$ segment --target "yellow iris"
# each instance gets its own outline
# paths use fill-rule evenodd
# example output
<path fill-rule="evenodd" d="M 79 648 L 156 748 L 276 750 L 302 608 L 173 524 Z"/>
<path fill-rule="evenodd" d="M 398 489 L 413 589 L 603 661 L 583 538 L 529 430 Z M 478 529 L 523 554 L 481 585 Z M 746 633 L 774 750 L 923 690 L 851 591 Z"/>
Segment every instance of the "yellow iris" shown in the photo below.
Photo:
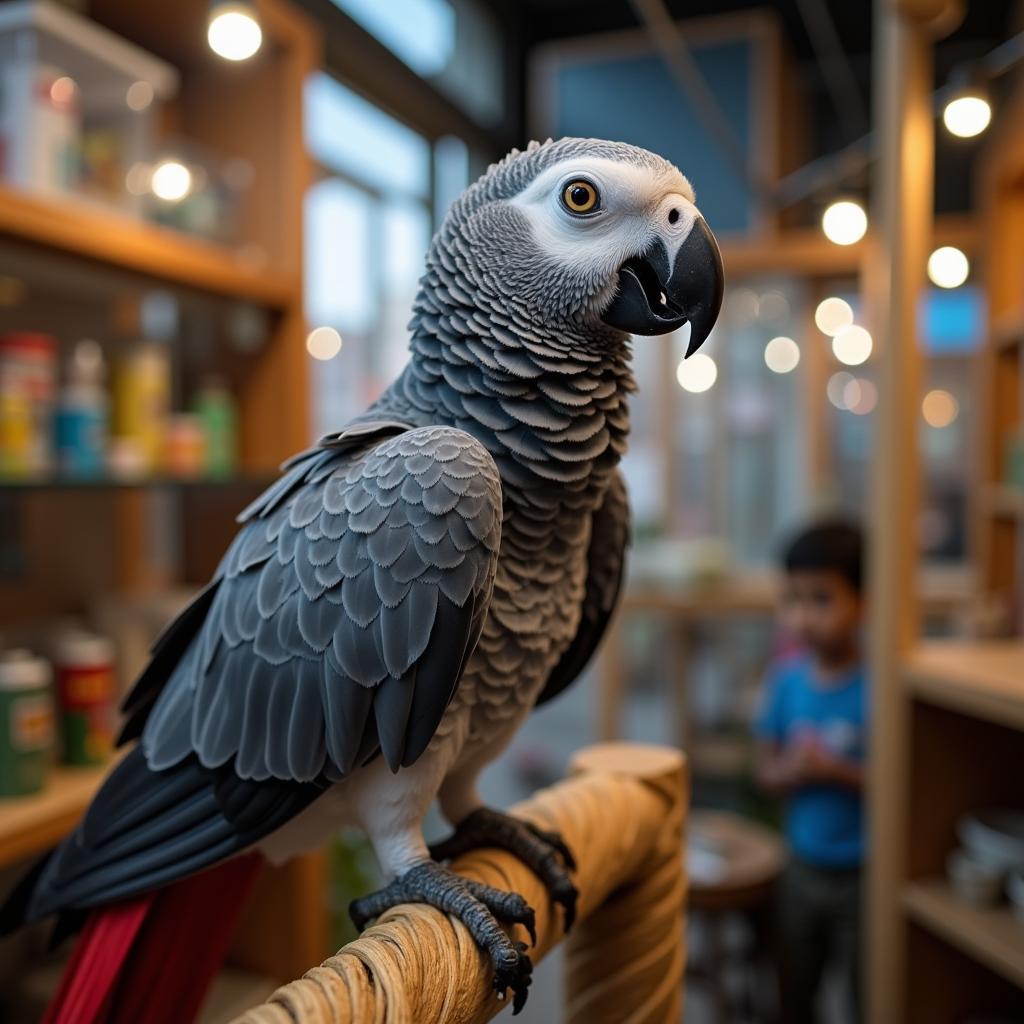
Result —
<path fill-rule="evenodd" d="M 567 209 L 574 213 L 581 214 L 591 212 L 597 206 L 599 197 L 596 189 L 589 181 L 578 180 L 569 183 L 563 191 L 563 201 Z"/>

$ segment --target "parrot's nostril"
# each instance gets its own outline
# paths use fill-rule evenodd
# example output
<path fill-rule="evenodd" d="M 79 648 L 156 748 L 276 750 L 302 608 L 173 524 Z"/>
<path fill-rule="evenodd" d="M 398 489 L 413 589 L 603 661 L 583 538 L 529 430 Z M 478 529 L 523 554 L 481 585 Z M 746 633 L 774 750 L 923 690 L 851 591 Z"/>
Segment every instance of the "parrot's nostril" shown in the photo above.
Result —
<path fill-rule="evenodd" d="M 675 224 L 679 220 L 680 214 L 679 210 L 676 208 L 672 208 L 668 214 L 668 219 L 670 224 Z"/>

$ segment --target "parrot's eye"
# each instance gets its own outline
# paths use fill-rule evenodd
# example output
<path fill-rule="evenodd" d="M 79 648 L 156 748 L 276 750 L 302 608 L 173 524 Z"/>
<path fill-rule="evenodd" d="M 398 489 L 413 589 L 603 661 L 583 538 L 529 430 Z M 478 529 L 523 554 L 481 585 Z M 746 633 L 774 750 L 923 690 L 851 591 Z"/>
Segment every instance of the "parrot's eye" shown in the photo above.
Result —
<path fill-rule="evenodd" d="M 581 179 L 569 182 L 562 191 L 562 203 L 571 214 L 585 214 L 592 213 L 599 209 L 600 197 L 596 187 L 588 181 Z"/>

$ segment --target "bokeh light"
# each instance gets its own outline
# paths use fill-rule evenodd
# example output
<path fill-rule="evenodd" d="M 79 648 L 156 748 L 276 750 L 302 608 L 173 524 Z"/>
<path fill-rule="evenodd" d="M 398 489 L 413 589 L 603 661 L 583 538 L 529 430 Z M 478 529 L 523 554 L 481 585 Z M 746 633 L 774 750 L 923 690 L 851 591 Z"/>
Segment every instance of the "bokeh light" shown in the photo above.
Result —
<path fill-rule="evenodd" d="M 845 395 L 847 386 L 856 379 L 848 371 L 839 371 L 830 377 L 826 387 L 827 396 L 832 405 L 841 410 L 846 410 Z"/>
<path fill-rule="evenodd" d="M 864 363 L 870 356 L 873 346 L 873 341 L 869 332 L 860 325 L 853 324 L 844 328 L 833 338 L 832 345 L 833 352 L 838 360 L 846 365 L 855 366 Z"/>
<path fill-rule="evenodd" d="M 688 392 L 699 393 L 709 390 L 714 384 L 717 378 L 717 365 L 712 357 L 703 353 L 696 353 L 688 359 L 681 360 L 678 365 L 676 374 L 679 385 Z"/>
<path fill-rule="evenodd" d="M 252 57 L 260 48 L 262 41 L 262 32 L 249 4 L 228 4 L 219 4 L 214 10 L 208 26 L 207 38 L 211 49 L 220 56 L 231 61 L 241 61 Z"/>
<path fill-rule="evenodd" d="M 965 282 L 969 274 L 970 266 L 967 256 L 958 248 L 951 246 L 943 246 L 934 250 L 929 257 L 927 265 L 928 278 L 937 286 L 947 289 L 957 288 Z"/>
<path fill-rule="evenodd" d="M 877 405 L 877 389 L 872 381 L 862 378 L 851 377 L 843 386 L 842 399 L 844 408 L 857 415 L 865 415 L 871 412 Z"/>
<path fill-rule="evenodd" d="M 312 330 L 308 335 L 306 341 L 306 347 L 309 354 L 317 360 L 326 361 L 335 357 L 342 349 L 343 341 L 338 331 L 332 327 L 326 326 L 321 326 Z"/>
<path fill-rule="evenodd" d="M 822 228 L 827 238 L 834 243 L 840 245 L 850 245 L 856 243 L 865 235 L 867 228 L 867 215 L 861 203 L 850 200 L 842 200 L 833 203 L 825 210 L 822 219 Z"/>
<path fill-rule="evenodd" d="M 153 171 L 150 184 L 153 194 L 166 202 L 178 202 L 188 195 L 192 187 L 192 175 L 190 170 L 183 164 L 176 160 L 164 160 L 157 164 Z"/>
<path fill-rule="evenodd" d="M 78 88 L 76 82 L 68 76 L 60 76 L 52 82 L 49 92 L 50 98 L 55 105 L 63 107 L 71 105 L 75 100 Z"/>
<path fill-rule="evenodd" d="M 982 96 L 975 94 L 962 94 L 948 102 L 943 111 L 943 120 L 946 127 L 953 135 L 963 138 L 970 138 L 978 135 L 986 129 L 991 120 L 992 111 L 989 102 Z"/>
<path fill-rule="evenodd" d="M 132 83 L 127 89 L 125 99 L 127 105 L 133 112 L 140 112 L 145 110 L 152 104 L 154 97 L 154 88 L 148 81 L 140 80 Z"/>
<path fill-rule="evenodd" d="M 940 429 L 948 426 L 954 422 L 958 416 L 959 408 L 955 398 L 948 391 L 941 389 L 933 389 L 926 394 L 922 402 L 922 415 L 928 425 L 934 428 Z"/>
<path fill-rule="evenodd" d="M 850 305 L 844 300 L 835 296 L 826 298 L 819 303 L 815 311 L 815 324 L 826 335 L 833 336 L 853 323 L 853 311 Z"/>
<path fill-rule="evenodd" d="M 785 296 L 777 290 L 769 290 L 761 295 L 758 302 L 758 313 L 759 319 L 767 321 L 779 321 L 785 319 L 789 313 L 789 303 Z"/>
<path fill-rule="evenodd" d="M 796 368 L 800 360 L 800 349 L 796 342 L 791 338 L 784 336 L 779 336 L 770 340 L 765 347 L 764 354 L 765 365 L 773 372 L 779 374 L 787 374 Z"/>

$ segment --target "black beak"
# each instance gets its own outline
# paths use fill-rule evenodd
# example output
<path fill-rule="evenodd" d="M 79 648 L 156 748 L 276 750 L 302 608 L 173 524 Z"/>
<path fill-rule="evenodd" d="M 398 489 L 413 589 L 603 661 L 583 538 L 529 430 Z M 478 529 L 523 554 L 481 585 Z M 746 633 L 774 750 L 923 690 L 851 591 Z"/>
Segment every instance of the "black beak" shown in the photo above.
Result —
<path fill-rule="evenodd" d="M 698 216 L 676 255 L 674 267 L 670 276 L 668 250 L 659 238 L 643 253 L 626 261 L 619 269 L 619 285 L 617 295 L 601 318 L 605 324 L 629 333 L 648 336 L 669 333 L 689 322 L 692 327 L 686 356 L 696 351 L 708 337 L 717 319 L 722 303 L 724 287 L 724 270 L 718 245 L 706 222 Z"/>

